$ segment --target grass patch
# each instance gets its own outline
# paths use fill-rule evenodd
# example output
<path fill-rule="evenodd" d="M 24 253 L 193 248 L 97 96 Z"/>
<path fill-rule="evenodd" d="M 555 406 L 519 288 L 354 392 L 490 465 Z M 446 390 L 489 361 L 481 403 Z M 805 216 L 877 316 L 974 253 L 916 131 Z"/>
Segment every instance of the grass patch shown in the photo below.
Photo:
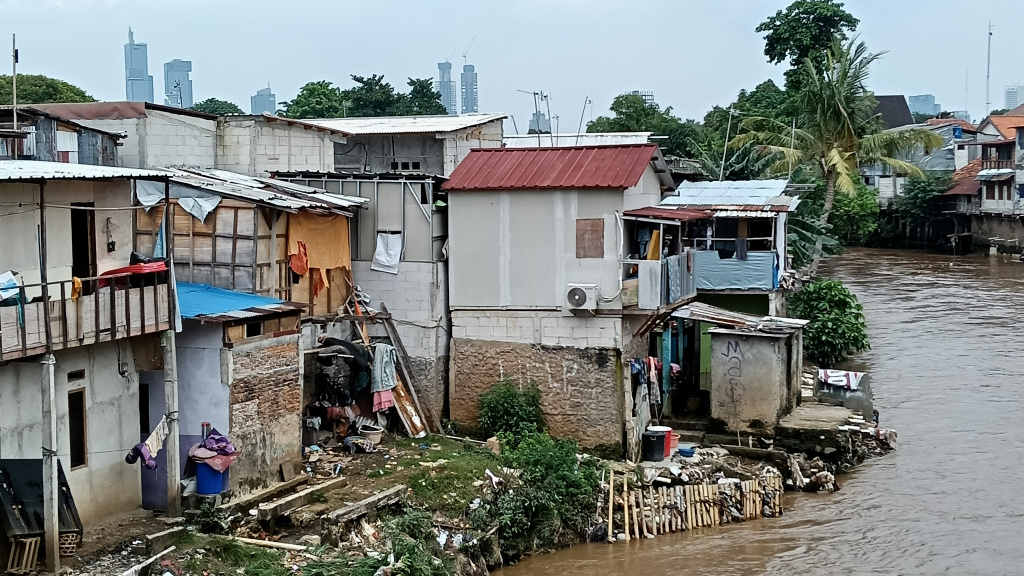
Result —
<path fill-rule="evenodd" d="M 322 491 L 313 491 L 309 496 L 309 503 L 323 503 L 328 501 L 327 495 Z"/>
<path fill-rule="evenodd" d="M 435 462 L 442 459 L 448 462 L 431 467 L 423 467 L 415 462 L 409 464 L 418 468 L 409 477 L 408 484 L 412 491 L 412 498 L 415 503 L 428 509 L 442 511 L 451 518 L 462 517 L 467 511 L 469 504 L 480 495 L 481 489 L 473 483 L 486 479 L 485 470 L 489 468 L 494 469 L 497 465 L 496 456 L 484 449 L 477 449 L 461 446 L 462 451 L 436 457 L 424 458 L 418 462 Z"/>

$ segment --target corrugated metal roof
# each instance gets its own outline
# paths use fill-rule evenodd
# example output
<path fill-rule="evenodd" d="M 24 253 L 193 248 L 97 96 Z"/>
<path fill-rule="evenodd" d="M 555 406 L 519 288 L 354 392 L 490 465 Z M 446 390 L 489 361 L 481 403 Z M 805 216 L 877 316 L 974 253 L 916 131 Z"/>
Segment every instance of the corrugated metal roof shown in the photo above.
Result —
<path fill-rule="evenodd" d="M 116 119 L 130 119 L 147 117 L 146 110 L 153 110 L 180 115 L 211 120 L 216 120 L 219 116 L 187 109 L 146 102 L 137 102 L 119 101 L 117 102 L 56 103 L 46 104 L 32 104 L 36 108 L 66 118 L 81 120 Z"/>
<path fill-rule="evenodd" d="M 711 217 L 711 214 L 705 211 L 682 209 L 670 208 L 654 206 L 625 211 L 622 215 L 643 218 L 650 218 L 666 220 L 685 221 L 697 220 Z"/>
<path fill-rule="evenodd" d="M 551 147 L 638 144 L 648 143 L 653 132 L 608 132 L 606 133 L 585 133 L 579 134 L 573 133 L 553 134 L 531 134 L 505 135 L 503 139 L 505 147 L 512 148 L 537 147 Z"/>
<path fill-rule="evenodd" d="M 271 314 L 301 310 L 305 305 L 246 293 L 223 289 L 204 284 L 177 282 L 176 287 L 180 313 L 183 318 L 199 319 L 218 322 L 248 318 Z"/>
<path fill-rule="evenodd" d="M 506 118 L 505 114 L 495 114 L 474 113 L 474 114 L 417 116 L 373 117 L 318 119 L 305 119 L 304 123 L 337 130 L 356 135 L 367 134 L 439 133 L 455 131 Z"/>
<path fill-rule="evenodd" d="M 287 124 L 291 126 L 297 126 L 309 130 L 313 130 L 322 131 L 338 135 L 348 136 L 352 134 L 338 128 L 318 124 L 311 121 L 291 119 L 282 117 L 267 113 L 263 113 L 261 117 L 269 123 L 279 122 Z M 230 116 L 226 119 L 230 121 L 232 117 L 238 116 Z"/>
<path fill-rule="evenodd" d="M 1002 181 L 1011 179 L 1015 177 L 1015 169 L 1006 168 L 1004 169 L 989 169 L 981 170 L 976 176 L 975 180 L 980 181 Z"/>
<path fill-rule="evenodd" d="M 363 198 L 325 193 L 320 189 L 268 178 L 254 177 L 222 170 L 210 169 L 179 168 L 171 170 L 172 182 L 208 191 L 215 194 L 243 200 L 292 212 L 304 209 L 316 209 L 351 215 L 347 209 L 361 206 L 369 202 L 369 198 Z"/>
<path fill-rule="evenodd" d="M 574 147 L 473 149 L 455 169 L 441 189 L 448 190 L 496 190 L 554 188 L 627 188 L 636 185 L 658 151 L 656 144 Z"/>
<path fill-rule="evenodd" d="M 699 302 L 692 302 L 679 308 L 672 313 L 672 317 L 687 319 L 716 324 L 734 329 L 756 331 L 770 333 L 789 332 L 801 328 L 807 324 L 808 320 L 767 316 L 760 317 L 727 310 Z"/>
<path fill-rule="evenodd" d="M 981 170 L 984 161 L 980 157 L 971 161 L 963 167 L 955 171 L 952 177 L 955 184 L 953 188 L 943 194 L 947 195 L 973 195 L 978 192 L 980 187 L 975 180 Z"/>
<path fill-rule="evenodd" d="M 79 164 L 26 160 L 1 160 L 0 165 L 0 181 L 49 180 L 87 180 L 116 178 L 162 180 L 166 179 L 172 175 L 165 171 Z"/>
<path fill-rule="evenodd" d="M 785 212 L 793 210 L 799 202 L 797 198 L 784 195 L 788 185 L 788 180 L 775 180 L 683 182 L 676 188 L 676 195 L 665 198 L 662 202 L 662 206 L 679 206 L 717 211 L 770 212 Z"/>

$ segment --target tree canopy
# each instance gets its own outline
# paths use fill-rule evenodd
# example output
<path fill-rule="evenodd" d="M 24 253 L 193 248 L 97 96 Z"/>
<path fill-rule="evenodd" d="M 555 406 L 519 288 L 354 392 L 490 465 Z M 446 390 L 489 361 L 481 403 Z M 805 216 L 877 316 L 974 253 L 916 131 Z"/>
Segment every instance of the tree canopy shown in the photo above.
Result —
<path fill-rule="evenodd" d="M 845 10 L 843 3 L 832 0 L 796 0 L 785 9 L 781 10 L 758 25 L 755 32 L 766 33 L 764 54 L 773 65 L 788 61 L 791 68 L 786 74 L 787 88 L 798 88 L 805 70 L 804 61 L 809 58 L 819 69 L 825 61 L 825 54 L 835 37 L 846 40 L 846 31 L 853 32 L 859 24 L 859 20 Z"/>
<path fill-rule="evenodd" d="M 218 115 L 239 114 L 244 114 L 244 111 L 238 106 L 231 102 L 211 97 L 195 104 L 188 109 L 195 111 Z"/>
<path fill-rule="evenodd" d="M 613 116 L 599 116 L 587 124 L 586 131 L 591 133 L 608 132 L 652 132 L 654 136 L 663 136 L 667 138 L 661 143 L 665 148 L 666 154 L 688 158 L 696 158 L 698 153 L 697 141 L 700 136 L 700 126 L 693 120 L 681 120 L 672 114 L 672 107 L 662 109 L 656 103 L 648 105 L 641 96 L 632 94 L 623 94 L 614 98 L 610 108 Z"/>
<path fill-rule="evenodd" d="M 352 75 L 350 79 L 357 84 L 351 89 L 342 89 L 325 80 L 307 83 L 293 100 L 281 103 L 280 115 L 293 118 L 320 118 L 429 115 L 445 114 L 446 110 L 441 102 L 440 92 L 434 90 L 432 80 L 409 78 L 407 84 L 411 90 L 407 93 L 399 92 L 380 75 L 362 76 Z"/>
<path fill-rule="evenodd" d="M 94 102 L 96 100 L 80 88 L 64 81 L 41 75 L 18 74 L 17 82 L 18 98 L 18 104 Z M 12 105 L 12 80 L 10 75 L 0 75 L 0 105 Z"/>

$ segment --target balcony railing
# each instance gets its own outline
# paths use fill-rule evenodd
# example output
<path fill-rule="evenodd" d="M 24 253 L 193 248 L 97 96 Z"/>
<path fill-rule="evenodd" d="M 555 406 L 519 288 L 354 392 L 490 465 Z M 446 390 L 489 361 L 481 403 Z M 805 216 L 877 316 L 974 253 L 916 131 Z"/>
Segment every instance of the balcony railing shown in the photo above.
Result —
<path fill-rule="evenodd" d="M 992 160 L 982 160 L 982 170 L 993 169 L 1010 169 L 1014 168 L 1014 161 L 1010 159 L 1003 160 L 999 159 Z"/>
<path fill-rule="evenodd" d="M 687 249 L 684 253 L 665 257 L 660 260 L 627 260 L 623 263 L 628 269 L 635 265 L 638 272 L 637 277 L 623 280 L 623 307 L 635 306 L 640 309 L 656 309 L 694 296 L 696 292 L 693 251 Z"/>
<path fill-rule="evenodd" d="M 72 281 L 68 280 L 46 283 L 49 302 L 41 302 L 42 284 L 29 284 L 19 287 L 17 295 L 6 299 L 0 307 L 0 357 L 4 361 L 45 353 L 47 349 L 46 311 L 48 305 L 50 323 L 49 348 L 58 350 L 126 338 L 171 329 L 170 307 L 171 287 L 166 280 L 167 272 L 151 272 L 142 274 L 119 274 L 81 279 L 81 290 L 74 295 Z"/>

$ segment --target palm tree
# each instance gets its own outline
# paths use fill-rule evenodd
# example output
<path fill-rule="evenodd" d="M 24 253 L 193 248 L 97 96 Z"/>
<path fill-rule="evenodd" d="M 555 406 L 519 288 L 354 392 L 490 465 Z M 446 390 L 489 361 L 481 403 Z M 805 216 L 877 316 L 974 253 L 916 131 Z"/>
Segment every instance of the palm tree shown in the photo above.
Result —
<path fill-rule="evenodd" d="M 747 118 L 741 125 L 748 131 L 734 138 L 729 146 L 740 147 L 756 141 L 763 152 L 775 155 L 778 159 L 769 170 L 777 175 L 800 165 L 813 166 L 826 183 L 826 195 L 820 221 L 822 225 L 826 224 L 831 213 L 836 191 L 852 195 L 855 190 L 854 178 L 859 177 L 860 164 L 882 165 L 897 174 L 922 175 L 921 169 L 902 159 L 919 145 L 928 150 L 942 145 L 942 139 L 932 131 L 916 128 L 880 131 L 880 121 L 874 110 L 877 101 L 866 87 L 870 65 L 882 55 L 869 53 L 864 43 L 852 38 L 848 42 L 836 36 L 827 52 L 826 61 L 820 71 L 809 57 L 804 62 L 807 80 L 797 96 L 798 115 L 796 127 L 766 118 Z M 816 273 L 822 254 L 823 239 L 818 239 L 809 269 L 812 276 Z"/>

